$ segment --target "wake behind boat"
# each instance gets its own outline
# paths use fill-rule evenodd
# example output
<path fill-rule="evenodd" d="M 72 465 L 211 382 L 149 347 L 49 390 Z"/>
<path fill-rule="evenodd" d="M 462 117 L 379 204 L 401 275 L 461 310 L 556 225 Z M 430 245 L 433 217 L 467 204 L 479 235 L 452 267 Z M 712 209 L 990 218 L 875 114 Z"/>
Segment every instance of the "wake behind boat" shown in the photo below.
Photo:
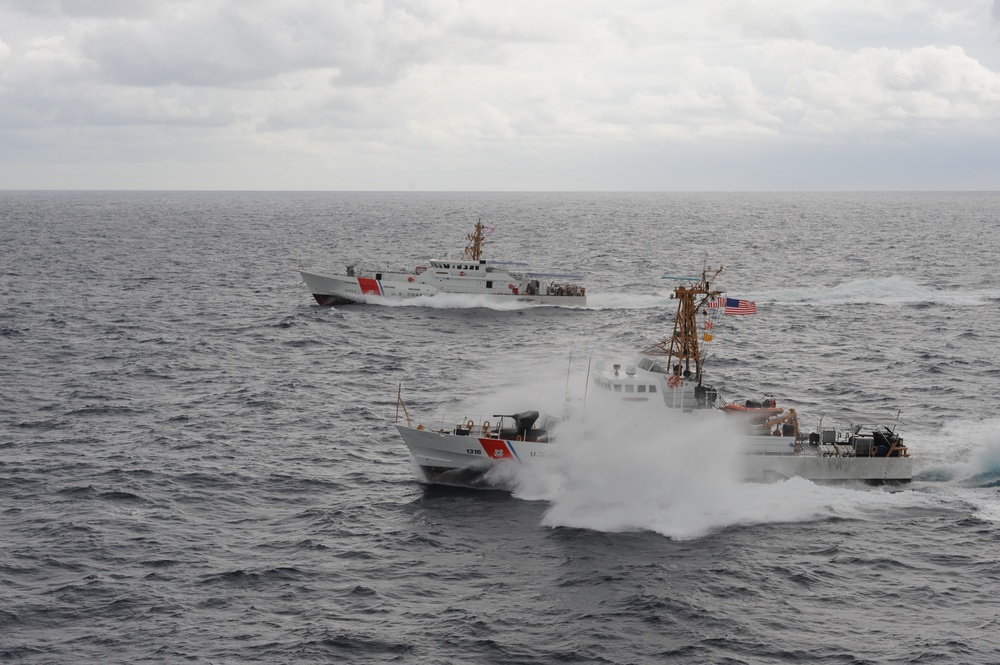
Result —
<path fill-rule="evenodd" d="M 322 272 L 300 269 L 300 275 L 319 305 L 376 302 L 383 299 L 402 301 L 416 297 L 454 294 L 481 297 L 493 302 L 525 302 L 543 305 L 586 306 L 585 288 L 571 281 L 582 279 L 579 275 L 535 272 L 529 271 L 525 263 L 492 261 L 482 258 L 485 236 L 492 231 L 485 228 L 481 221 L 477 221 L 474 232 L 468 235 L 468 244 L 461 259 L 433 259 L 412 269 L 398 268 L 366 268 L 353 265 L 347 266 L 345 273 Z"/>

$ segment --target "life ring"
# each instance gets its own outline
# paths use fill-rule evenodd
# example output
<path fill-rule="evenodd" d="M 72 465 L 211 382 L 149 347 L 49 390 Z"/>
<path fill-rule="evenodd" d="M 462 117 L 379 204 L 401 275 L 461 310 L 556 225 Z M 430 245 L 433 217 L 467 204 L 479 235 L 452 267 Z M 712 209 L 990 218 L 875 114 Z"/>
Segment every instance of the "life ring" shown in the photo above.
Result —
<path fill-rule="evenodd" d="M 407 278 L 408 283 L 409 282 L 413 282 L 414 281 L 414 277 L 411 276 Z"/>
<path fill-rule="evenodd" d="M 471 431 L 474 427 L 474 421 L 470 419 L 470 420 L 467 421 L 466 425 L 466 429 L 470 430 Z"/>
<path fill-rule="evenodd" d="M 512 289 L 511 290 L 515 289 L 515 285 L 513 284 L 508 284 L 508 289 Z"/>
<path fill-rule="evenodd" d="M 482 431 L 485 433 L 490 431 L 490 422 L 487 420 L 482 423 Z"/>
<path fill-rule="evenodd" d="M 463 271 L 460 271 L 459 275 L 464 277 L 467 274 Z"/>
<path fill-rule="evenodd" d="M 681 378 L 675 375 L 672 375 L 668 378 L 667 383 L 668 387 L 672 388 L 676 388 L 681 385 Z"/>

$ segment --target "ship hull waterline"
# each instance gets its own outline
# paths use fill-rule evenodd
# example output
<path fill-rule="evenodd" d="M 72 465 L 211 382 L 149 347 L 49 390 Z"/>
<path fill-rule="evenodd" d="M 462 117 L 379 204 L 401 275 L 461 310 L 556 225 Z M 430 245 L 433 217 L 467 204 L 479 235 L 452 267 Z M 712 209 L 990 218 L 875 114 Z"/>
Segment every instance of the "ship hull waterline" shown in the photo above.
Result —
<path fill-rule="evenodd" d="M 467 476 L 481 476 L 499 464 L 527 465 L 538 464 L 545 458 L 558 458 L 565 449 L 561 443 L 520 441 L 434 431 L 396 425 L 411 455 L 427 481 L 450 483 Z M 774 482 L 797 477 L 819 483 L 841 483 L 858 482 L 872 485 L 909 483 L 912 478 L 912 459 L 908 457 L 833 457 L 816 454 L 809 450 L 779 454 L 753 451 L 754 437 L 749 437 L 748 450 L 741 458 L 741 479 L 748 482 Z M 767 441 L 769 450 L 781 444 L 780 436 Z"/>

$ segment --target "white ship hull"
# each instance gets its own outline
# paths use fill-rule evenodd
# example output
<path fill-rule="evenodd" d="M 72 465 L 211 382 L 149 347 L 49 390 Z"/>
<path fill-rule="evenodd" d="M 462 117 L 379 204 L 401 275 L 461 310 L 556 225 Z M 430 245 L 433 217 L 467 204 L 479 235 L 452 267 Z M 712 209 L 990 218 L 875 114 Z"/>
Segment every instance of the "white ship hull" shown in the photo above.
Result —
<path fill-rule="evenodd" d="M 508 463 L 517 465 L 536 462 L 542 458 L 553 455 L 557 445 L 551 442 L 523 441 L 487 437 L 474 433 L 467 435 L 457 435 L 452 432 L 441 432 L 396 425 L 410 453 L 428 481 L 433 482 L 449 472 L 460 471 L 484 472 L 496 465 Z"/>
<path fill-rule="evenodd" d="M 780 455 L 747 454 L 743 466 L 745 479 L 760 482 L 772 482 L 794 477 L 800 477 L 816 482 L 842 482 L 857 481 L 873 484 L 910 482 L 912 477 L 912 457 L 849 457 L 821 456 L 811 452 L 804 451 L 798 454 Z"/>
<path fill-rule="evenodd" d="M 912 476 L 912 459 L 908 457 L 869 457 L 841 456 L 831 447 L 796 446 L 792 437 L 765 437 L 749 436 L 746 441 L 740 466 L 742 478 L 749 482 L 771 482 L 797 477 L 816 482 L 863 482 L 873 484 L 910 482 Z M 539 464 L 543 458 L 559 458 L 561 449 L 567 451 L 563 444 L 547 441 L 522 441 L 491 437 L 473 428 L 468 434 L 456 434 L 455 430 L 435 431 L 402 425 L 396 425 L 413 458 L 428 481 L 446 481 L 462 472 L 486 472 L 492 467 L 503 464 L 522 465 Z"/>

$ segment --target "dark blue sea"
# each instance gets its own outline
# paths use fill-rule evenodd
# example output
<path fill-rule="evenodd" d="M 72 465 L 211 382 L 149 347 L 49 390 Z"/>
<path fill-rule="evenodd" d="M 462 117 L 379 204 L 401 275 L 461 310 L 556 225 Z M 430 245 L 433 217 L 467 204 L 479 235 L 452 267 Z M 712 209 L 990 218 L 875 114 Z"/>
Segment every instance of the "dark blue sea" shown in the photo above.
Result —
<path fill-rule="evenodd" d="M 821 193 L 780 194 L 0 192 L 0 661 L 16 663 L 676 663 L 931 664 L 1000 663 L 1000 193 Z M 682 432 L 664 431 L 655 444 L 637 448 L 611 435 L 549 477 L 514 480 L 505 491 L 424 485 L 418 481 L 394 422 L 398 389 L 415 419 L 578 398 L 596 353 L 639 350 L 669 334 L 674 309 L 665 275 L 683 275 L 720 265 L 726 294 L 756 301 L 757 316 L 729 317 L 719 326 L 705 371 L 709 381 L 730 399 L 771 393 L 809 420 L 843 409 L 895 418 L 915 460 L 916 480 L 908 486 L 818 485 L 799 479 L 764 485 L 719 482 L 710 456 L 691 464 L 666 452 Z M 319 308 L 299 280 L 299 265 L 339 269 L 354 261 L 409 265 L 459 249 L 478 218 L 495 228 L 486 256 L 586 276 L 587 308 L 490 307 L 474 300 Z"/>

